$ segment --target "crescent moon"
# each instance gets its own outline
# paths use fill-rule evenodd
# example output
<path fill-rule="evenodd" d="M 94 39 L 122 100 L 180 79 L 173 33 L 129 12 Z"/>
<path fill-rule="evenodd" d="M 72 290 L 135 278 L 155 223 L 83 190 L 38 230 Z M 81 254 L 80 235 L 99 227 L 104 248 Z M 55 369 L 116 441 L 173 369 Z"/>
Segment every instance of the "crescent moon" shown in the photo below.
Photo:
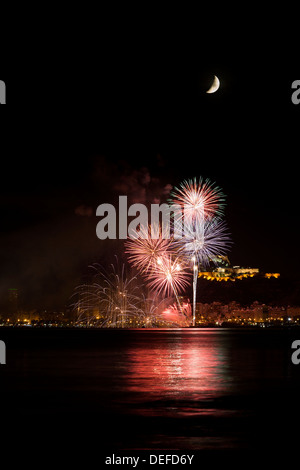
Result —
<path fill-rule="evenodd" d="M 219 88 L 220 86 L 220 82 L 217 76 L 214 76 L 214 78 L 213 82 L 211 86 L 206 92 L 207 93 L 212 93 L 216 92 Z"/>

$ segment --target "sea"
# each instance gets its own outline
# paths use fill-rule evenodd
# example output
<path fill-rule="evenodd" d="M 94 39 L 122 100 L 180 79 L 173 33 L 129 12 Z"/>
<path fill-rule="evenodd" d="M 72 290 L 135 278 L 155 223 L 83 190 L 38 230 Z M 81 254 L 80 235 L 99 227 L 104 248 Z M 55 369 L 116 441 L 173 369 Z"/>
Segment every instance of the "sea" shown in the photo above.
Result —
<path fill-rule="evenodd" d="M 0 365 L 1 447 L 13 459 L 29 459 L 33 467 L 41 468 L 41 460 L 35 460 L 39 454 L 47 462 L 81 466 L 82 461 L 86 467 L 92 458 L 97 460 L 96 468 L 105 468 L 105 456 L 148 454 L 193 454 L 207 457 L 212 464 L 219 458 L 233 462 L 236 456 L 241 455 L 246 459 L 263 454 L 266 459 L 279 455 L 289 455 L 298 448 L 300 417 L 300 365 L 292 364 L 293 340 L 300 339 L 300 328 L 233 328 L 137 329 L 41 328 L 19 328 L 0 328 L 0 339 L 6 343 L 6 364 Z"/>

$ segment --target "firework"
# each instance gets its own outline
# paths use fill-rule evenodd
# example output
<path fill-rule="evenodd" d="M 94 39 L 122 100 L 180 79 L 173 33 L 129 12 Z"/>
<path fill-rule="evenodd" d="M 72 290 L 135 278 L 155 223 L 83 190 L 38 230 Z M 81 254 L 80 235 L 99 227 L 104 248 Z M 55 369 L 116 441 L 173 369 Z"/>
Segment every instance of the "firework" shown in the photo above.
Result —
<path fill-rule="evenodd" d="M 77 315 L 76 324 L 82 326 L 111 327 L 109 328 L 117 327 L 122 328 L 136 326 L 146 326 L 159 325 L 164 324 L 168 326 L 178 326 L 178 324 L 167 319 L 163 313 L 167 306 L 174 302 L 174 292 L 178 302 L 177 290 L 180 278 L 177 274 L 181 269 L 178 259 L 173 263 L 168 264 L 165 258 L 160 257 L 158 261 L 159 271 L 170 269 L 170 275 L 165 271 L 165 275 L 169 284 L 165 286 L 163 299 L 159 299 L 159 289 L 155 289 L 151 295 L 146 293 L 144 286 L 138 284 L 136 276 L 127 276 L 124 263 L 122 266 L 111 264 L 111 269 L 108 271 L 104 270 L 99 264 L 94 264 L 89 267 L 91 271 L 91 281 L 80 285 L 76 288 L 72 297 L 76 297 L 76 301 L 71 304 Z M 149 282 L 155 280 L 153 272 Z M 181 313 L 181 306 L 177 307 Z M 169 290 L 170 296 L 166 295 Z M 184 314 L 185 315 L 182 309 L 182 319 Z M 150 272 L 146 275 L 150 277 Z M 171 283 L 173 287 L 169 289 Z"/>
<path fill-rule="evenodd" d="M 214 262 L 217 256 L 225 254 L 230 244 L 230 239 L 225 222 L 221 221 L 220 218 L 214 218 L 205 220 L 196 224 L 192 221 L 188 222 L 185 221 L 184 232 L 184 236 L 179 240 L 182 246 L 182 254 L 192 263 L 193 277 L 193 326 L 195 326 L 196 306 L 196 298 L 197 284 L 199 268 L 201 269 L 206 267 L 212 262 Z"/>
<path fill-rule="evenodd" d="M 171 204 L 179 206 L 181 210 L 180 217 L 174 220 L 174 232 L 181 235 L 178 240 L 182 247 L 185 255 L 192 261 L 193 267 L 193 326 L 195 326 L 196 304 L 196 292 L 199 266 L 206 266 L 216 256 L 224 253 L 229 242 L 229 238 L 226 232 L 226 227 L 224 223 L 219 220 L 223 213 L 225 197 L 220 188 L 211 183 L 208 179 L 204 180 L 200 177 L 198 183 L 196 178 L 190 180 L 186 180 L 177 188 L 171 193 Z M 183 237 L 182 234 L 182 221 L 184 221 L 183 228 Z"/>
<path fill-rule="evenodd" d="M 174 323 L 168 318 L 164 314 L 170 303 L 175 301 L 172 297 L 165 297 L 162 299 L 160 299 L 158 294 L 159 293 L 155 292 L 150 295 L 146 296 L 142 294 L 140 308 L 141 306 L 141 317 L 143 322 L 146 327 L 151 327 L 164 324 L 170 327 L 170 323 L 174 326 L 179 326 L 175 323 Z"/>
<path fill-rule="evenodd" d="M 158 293 L 162 293 L 165 295 L 169 294 L 172 290 L 175 294 L 176 298 L 178 298 L 178 292 L 188 285 L 189 279 L 189 274 L 187 270 L 186 271 L 186 266 L 182 258 L 177 256 L 178 257 L 173 258 L 170 256 L 166 255 L 157 258 L 156 265 L 152 265 L 151 270 L 147 274 L 147 279 L 148 279 L 150 288 L 155 289 Z"/>
<path fill-rule="evenodd" d="M 184 236 L 179 240 L 182 247 L 182 252 L 189 260 L 194 261 L 199 264 L 201 268 L 206 268 L 209 264 L 215 260 L 217 256 L 226 254 L 231 243 L 226 223 L 219 218 L 212 218 L 214 219 L 204 221 L 203 224 L 185 223 L 184 232 Z"/>
<path fill-rule="evenodd" d="M 137 232 L 132 235 L 125 243 L 126 251 L 128 254 L 128 261 L 142 273 L 146 273 L 155 267 L 158 259 L 163 258 L 167 255 L 174 255 L 178 248 L 172 237 L 168 237 L 159 226 L 151 225 L 153 226 L 143 227 Z"/>
<path fill-rule="evenodd" d="M 175 325 L 181 327 L 185 327 L 190 325 L 191 323 L 192 315 L 191 306 L 189 302 L 184 302 L 181 309 L 179 309 L 177 304 L 175 303 L 171 305 L 170 305 L 163 310 L 162 315 L 166 321 L 170 322 Z"/>
<path fill-rule="evenodd" d="M 150 288 L 166 295 L 172 290 L 178 302 L 179 308 L 181 308 L 178 291 L 188 284 L 187 278 L 188 276 L 183 261 L 179 258 L 178 253 L 179 246 L 172 237 L 167 238 L 167 235 L 160 226 L 153 225 L 146 228 L 142 228 L 137 232 L 133 238 L 129 238 L 126 243 L 126 251 L 129 255 L 129 260 L 147 279 Z"/>
<path fill-rule="evenodd" d="M 211 183 L 208 179 L 204 180 L 200 177 L 198 183 L 196 178 L 188 180 L 184 180 L 179 187 L 174 189 L 170 195 L 171 197 L 170 204 L 179 206 L 182 210 L 182 219 L 184 216 L 184 221 L 188 223 L 192 222 L 196 223 L 200 223 L 215 216 L 219 216 L 223 215 L 223 210 L 225 197 L 220 188 Z"/>
<path fill-rule="evenodd" d="M 140 297 L 138 294 L 138 286 L 136 282 L 136 277 L 127 277 L 125 273 L 125 268 L 124 263 L 120 269 L 119 266 L 111 265 L 111 270 L 108 274 L 99 264 L 95 264 L 89 267 L 93 270 L 93 281 L 89 284 L 82 284 L 75 289 L 75 294 L 78 300 L 72 305 L 77 312 L 77 324 L 84 324 L 111 327 L 124 327 L 130 319 L 138 317 L 140 313 Z"/>

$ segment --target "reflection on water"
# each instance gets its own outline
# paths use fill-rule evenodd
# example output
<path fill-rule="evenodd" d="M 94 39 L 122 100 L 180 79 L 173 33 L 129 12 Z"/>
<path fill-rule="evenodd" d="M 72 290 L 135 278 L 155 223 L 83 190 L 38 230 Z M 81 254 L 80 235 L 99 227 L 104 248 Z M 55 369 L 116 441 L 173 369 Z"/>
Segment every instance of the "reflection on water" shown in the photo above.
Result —
<path fill-rule="evenodd" d="M 119 415 L 136 423 L 138 431 L 130 443 L 124 444 L 124 448 L 132 447 L 141 449 L 145 448 L 202 449 L 212 449 L 216 445 L 220 448 L 234 448 L 240 444 L 239 423 L 244 417 L 244 413 L 237 413 L 236 407 L 227 399 L 234 391 L 234 383 L 229 364 L 230 356 L 224 332 L 214 329 L 188 329 L 162 330 L 137 330 L 130 333 L 130 339 L 120 362 L 115 370 L 123 384 L 123 392 L 115 402 Z"/>
<path fill-rule="evenodd" d="M 90 430 L 97 424 L 101 433 L 101 444 L 114 449 L 232 449 L 265 446 L 267 441 L 282 445 L 283 429 L 288 426 L 290 414 L 299 421 L 300 366 L 294 366 L 290 360 L 292 340 L 297 338 L 292 331 L 233 330 L 225 329 L 132 330 L 117 331 L 109 330 L 31 330 L 2 330 L 2 339 L 7 343 L 8 355 L 7 366 L 1 369 L 1 399 L 8 413 L 8 423 L 23 422 L 26 430 L 29 422 L 35 423 L 34 429 L 50 429 L 49 423 L 53 422 L 57 433 L 58 423 L 67 423 L 69 436 L 81 429 L 87 430 L 86 436 L 91 440 Z M 96 432 L 95 439 L 100 437 Z M 15 421 L 11 417 L 13 412 Z"/>
<path fill-rule="evenodd" d="M 229 390 L 230 382 L 227 373 L 227 359 L 224 349 L 214 334 L 209 330 L 202 332 L 200 340 L 198 330 L 180 330 L 170 336 L 169 331 L 160 331 L 161 339 L 158 343 L 152 341 L 151 335 L 147 339 L 147 333 L 143 335 L 144 342 L 135 343 L 129 350 L 127 354 L 128 362 L 128 374 L 126 380 L 126 386 L 130 391 L 139 393 L 138 399 L 142 401 L 161 400 L 190 401 L 194 403 L 189 403 L 189 407 L 199 401 L 212 399 Z"/>

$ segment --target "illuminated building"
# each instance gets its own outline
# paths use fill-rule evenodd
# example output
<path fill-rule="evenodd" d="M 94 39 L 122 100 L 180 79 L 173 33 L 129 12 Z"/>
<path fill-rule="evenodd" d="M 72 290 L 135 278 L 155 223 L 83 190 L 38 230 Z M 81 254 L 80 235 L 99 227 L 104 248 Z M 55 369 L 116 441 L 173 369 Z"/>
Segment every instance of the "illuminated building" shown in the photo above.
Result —
<path fill-rule="evenodd" d="M 199 271 L 198 277 L 206 279 L 212 281 L 231 281 L 240 280 L 253 277 L 259 274 L 259 269 L 255 268 L 235 266 L 231 266 L 229 260 L 227 256 L 217 256 L 211 261 L 214 265 L 211 270 L 207 271 Z M 269 279 L 272 277 L 277 278 L 281 275 L 278 273 L 265 273 L 264 276 Z"/>

